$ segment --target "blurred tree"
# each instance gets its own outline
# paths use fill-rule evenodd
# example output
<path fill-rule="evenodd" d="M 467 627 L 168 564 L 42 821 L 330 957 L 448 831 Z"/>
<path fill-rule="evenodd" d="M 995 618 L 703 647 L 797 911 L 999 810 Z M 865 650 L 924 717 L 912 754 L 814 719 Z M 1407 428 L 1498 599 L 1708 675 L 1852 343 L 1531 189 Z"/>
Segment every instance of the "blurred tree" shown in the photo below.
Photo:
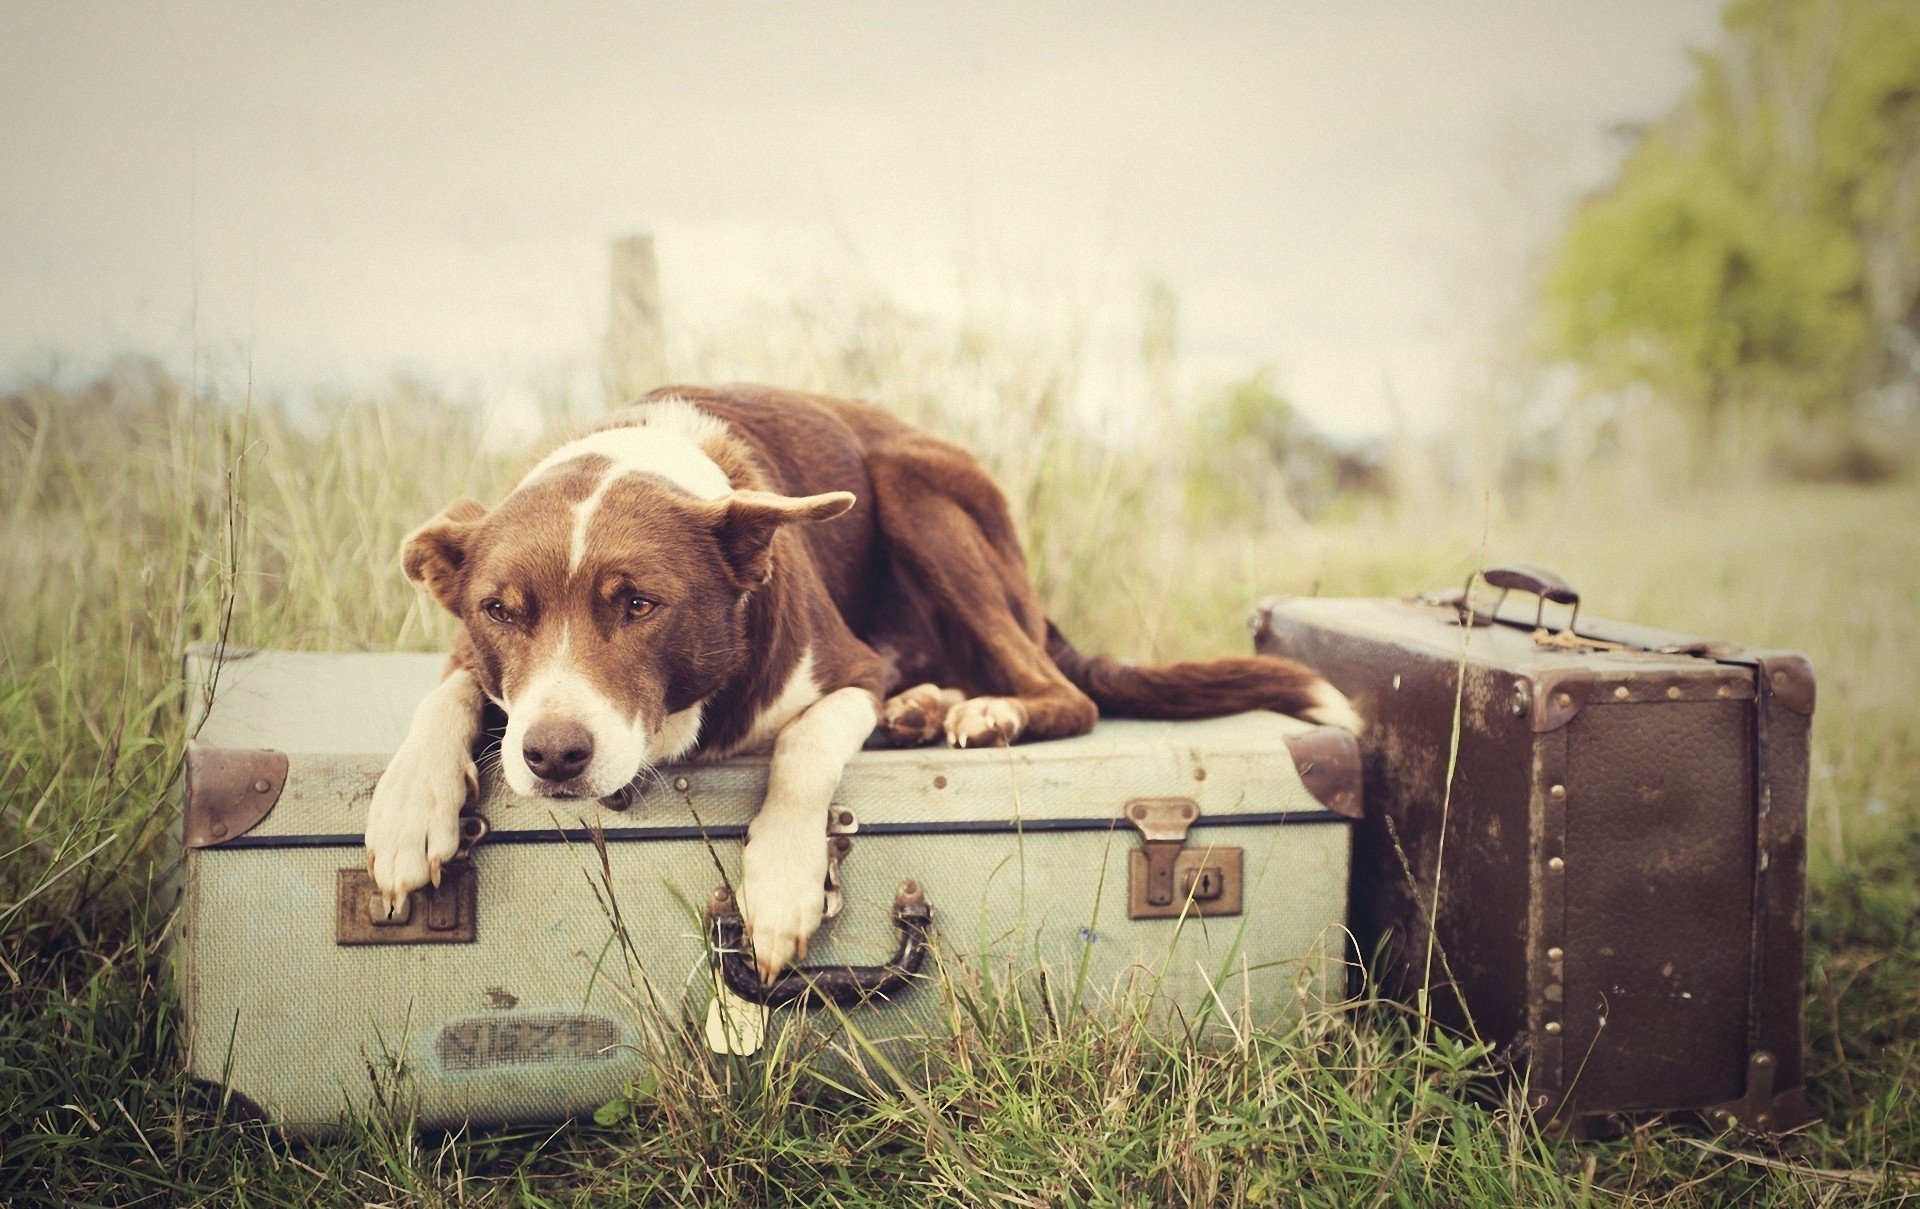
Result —
<path fill-rule="evenodd" d="M 1235 517 L 1298 516 L 1313 520 L 1338 498 L 1385 497 L 1388 488 L 1383 447 L 1377 442 L 1344 448 L 1303 419 L 1277 387 L 1272 367 L 1261 367 L 1249 376 L 1212 391 L 1202 398 L 1192 429 L 1193 450 L 1188 460 L 1187 504 L 1195 516 L 1212 523 Z"/>
<path fill-rule="evenodd" d="M 1274 369 L 1265 365 L 1246 378 L 1228 385 L 1211 396 L 1203 405 L 1200 427 L 1203 438 L 1217 445 L 1253 448 L 1267 461 L 1283 464 L 1301 435 L 1301 424 L 1291 403 L 1276 389 Z"/>
<path fill-rule="evenodd" d="M 1719 53 L 1697 55 L 1699 81 L 1680 109 L 1642 133 L 1612 186 L 1586 201 L 1570 226 L 1548 278 L 1549 352 L 1578 362 L 1596 390 L 1642 385 L 1695 420 L 1709 448 L 1732 415 L 1813 417 L 1852 423 L 1872 404 L 1920 408 L 1920 39 L 1920 4 L 1910 0 L 1733 0 L 1722 15 L 1728 42 Z"/>

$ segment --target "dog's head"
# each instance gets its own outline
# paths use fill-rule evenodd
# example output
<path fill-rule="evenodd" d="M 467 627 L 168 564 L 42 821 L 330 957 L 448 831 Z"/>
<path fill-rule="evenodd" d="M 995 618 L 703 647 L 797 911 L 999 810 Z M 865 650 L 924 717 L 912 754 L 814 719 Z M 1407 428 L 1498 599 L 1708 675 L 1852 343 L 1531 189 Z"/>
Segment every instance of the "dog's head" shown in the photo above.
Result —
<path fill-rule="evenodd" d="M 679 757 L 698 741 L 701 704 L 746 668 L 746 598 L 773 574 L 776 534 L 785 524 L 837 517 L 855 502 L 846 491 L 800 498 L 731 489 L 724 477 L 687 486 L 594 452 L 541 466 L 491 512 L 472 500 L 460 500 L 406 539 L 402 558 L 406 573 L 463 622 L 476 654 L 480 683 L 509 717 L 501 751 L 504 776 L 516 793 L 597 799 L 623 789 L 649 764 Z"/>

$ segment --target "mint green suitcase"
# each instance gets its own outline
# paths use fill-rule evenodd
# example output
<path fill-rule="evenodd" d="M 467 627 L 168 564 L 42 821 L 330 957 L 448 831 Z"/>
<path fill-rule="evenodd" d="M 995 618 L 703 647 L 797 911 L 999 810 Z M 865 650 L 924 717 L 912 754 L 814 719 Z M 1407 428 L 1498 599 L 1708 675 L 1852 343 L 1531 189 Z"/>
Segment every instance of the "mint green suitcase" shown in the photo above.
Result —
<path fill-rule="evenodd" d="M 866 750 L 850 762 L 832 811 L 830 911 L 805 969 L 765 988 L 734 952 L 738 929 L 723 888 L 738 875 L 738 847 L 767 781 L 764 757 L 669 767 L 627 807 L 519 798 L 490 775 L 463 833 L 475 841 L 435 890 L 415 896 L 405 922 L 375 925 L 368 915 L 362 832 L 370 794 L 418 699 L 439 680 L 441 655 L 193 652 L 186 667 L 195 723 L 180 821 L 179 912 L 171 939 L 188 1068 L 290 1129 L 325 1130 L 380 1097 L 401 1100 L 424 1126 L 564 1120 L 619 1097 L 654 1062 L 697 1061 L 704 1050 L 769 1057 L 801 1048 L 842 1070 L 885 1059 L 899 1071 L 934 1072 L 954 988 L 989 975 L 1048 973 L 1056 995 L 1069 986 L 1084 1010 L 1110 1010 L 1118 998 L 1182 1026 L 1247 1013 L 1273 1021 L 1344 993 L 1349 825 L 1360 804 L 1357 746 L 1348 734 L 1261 712 L 1188 724 L 1106 720 L 1084 738 L 989 750 Z"/>

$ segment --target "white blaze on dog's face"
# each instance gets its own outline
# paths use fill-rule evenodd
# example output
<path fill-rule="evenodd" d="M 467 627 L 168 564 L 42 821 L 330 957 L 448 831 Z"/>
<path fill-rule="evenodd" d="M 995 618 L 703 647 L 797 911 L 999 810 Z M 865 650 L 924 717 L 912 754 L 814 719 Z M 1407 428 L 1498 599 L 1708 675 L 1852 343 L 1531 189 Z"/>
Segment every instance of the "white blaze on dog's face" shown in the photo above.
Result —
<path fill-rule="evenodd" d="M 737 492 L 701 446 L 702 432 L 718 432 L 718 422 L 681 404 L 673 404 L 672 423 L 609 429 L 562 447 L 538 465 L 491 513 L 472 501 L 459 502 L 409 538 L 402 556 L 409 575 L 466 624 L 484 689 L 509 717 L 501 752 L 505 778 L 515 793 L 574 798 L 602 798 L 627 786 L 646 767 L 684 755 L 698 742 L 702 703 L 745 669 L 746 596 L 771 575 L 773 538 L 784 522 L 826 519 L 852 507 L 853 495 L 843 492 L 797 499 L 758 492 Z"/>

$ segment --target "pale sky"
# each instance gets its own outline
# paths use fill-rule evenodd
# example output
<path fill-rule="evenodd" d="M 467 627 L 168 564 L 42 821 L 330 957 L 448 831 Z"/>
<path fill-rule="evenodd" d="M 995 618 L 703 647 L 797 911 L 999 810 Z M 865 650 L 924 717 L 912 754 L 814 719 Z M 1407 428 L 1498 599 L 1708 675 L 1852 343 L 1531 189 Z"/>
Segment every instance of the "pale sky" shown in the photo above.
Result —
<path fill-rule="evenodd" d="M 721 331 L 787 299 L 871 290 L 939 319 L 973 314 L 1044 340 L 1078 328 L 1095 356 L 1137 349 L 1142 281 L 1157 273 L 1179 294 L 1183 382 L 1203 384 L 1271 364 L 1305 412 L 1330 431 L 1359 435 L 1384 426 L 1389 389 L 1421 423 L 1437 423 L 1470 370 L 1472 322 L 1507 264 L 1493 243 L 1550 222 L 1555 204 L 1602 179 L 1622 147 L 1614 127 L 1655 117 L 1681 97 L 1692 74 L 1686 49 L 1714 44 L 1717 4 L 1678 0 L 1210 4 L 407 4 L 8 3 L 0 26 L 0 381 L 61 366 L 69 376 L 120 350 L 251 363 L 256 384 L 288 393 L 327 383 L 371 385 L 402 369 L 487 395 L 592 354 L 605 311 L 605 243 L 628 229 L 655 233 L 670 320 L 679 330 Z"/>

